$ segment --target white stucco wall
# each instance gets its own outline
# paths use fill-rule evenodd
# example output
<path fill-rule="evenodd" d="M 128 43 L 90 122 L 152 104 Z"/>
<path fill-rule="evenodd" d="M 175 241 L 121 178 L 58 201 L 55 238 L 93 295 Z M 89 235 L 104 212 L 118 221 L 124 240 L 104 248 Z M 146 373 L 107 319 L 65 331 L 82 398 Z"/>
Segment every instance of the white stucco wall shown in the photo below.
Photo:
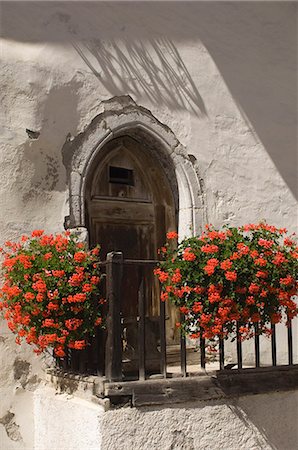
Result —
<path fill-rule="evenodd" d="M 75 135 L 82 131 L 101 110 L 100 102 L 116 95 L 130 95 L 138 104 L 147 108 L 163 123 L 170 127 L 180 141 L 197 160 L 197 166 L 204 183 L 208 220 L 219 226 L 226 222 L 236 224 L 264 219 L 293 230 L 297 227 L 297 198 L 296 85 L 296 40 L 295 16 L 298 8 L 294 3 L 209 5 L 195 4 L 186 6 L 178 5 L 84 5 L 76 2 L 70 6 L 66 3 L 59 5 L 34 4 L 30 6 L 10 3 L 2 7 L 2 69 L 1 73 L 2 119 L 2 190 L 9 191 L 1 200 L 3 239 L 36 226 L 56 229 L 61 226 L 67 210 L 67 185 L 60 151 L 68 133 Z M 29 140 L 25 128 L 41 133 L 37 140 Z"/>
<path fill-rule="evenodd" d="M 33 445 L 34 426 L 33 413 L 33 393 L 38 386 L 43 375 L 42 368 L 48 367 L 46 359 L 41 365 L 41 359 L 32 355 L 32 349 L 24 344 L 19 347 L 14 344 L 14 338 L 7 328 L 3 321 L 0 327 L 0 450 L 21 450 L 26 449 L 31 450 Z"/>
<path fill-rule="evenodd" d="M 82 399 L 73 397 L 66 394 L 57 395 L 54 389 L 47 387 L 36 390 L 34 397 L 34 450 L 48 450 L 52 449 L 59 450 L 101 450 L 102 428 L 102 419 L 104 412 L 104 407 Z"/>
<path fill-rule="evenodd" d="M 43 2 L 21 3 L 8 2 L 1 5 L 1 83 L 0 204 L 0 241 L 12 240 L 35 228 L 44 228 L 50 232 L 63 229 L 64 216 L 69 214 L 67 181 L 61 150 L 68 135 L 74 136 L 83 131 L 95 116 L 102 111 L 101 102 L 115 96 L 130 95 L 137 104 L 150 110 L 159 121 L 170 128 L 189 154 L 194 156 L 203 187 L 204 213 L 208 221 L 220 227 L 223 223 L 238 224 L 266 219 L 277 226 L 287 226 L 291 232 L 297 230 L 297 91 L 297 39 L 296 28 L 297 6 L 294 2 L 208 3 L 154 3 L 127 4 L 70 2 L 48 4 Z M 41 360 L 32 355 L 30 349 L 16 347 L 12 336 L 3 324 L 0 337 L 1 383 L 0 437 L 4 449 L 30 449 L 33 434 L 31 392 L 38 383 L 31 382 L 41 377 Z M 20 364 L 26 380 L 19 389 L 13 366 Z M 29 139 L 25 129 L 41 133 L 37 139 Z"/>
<path fill-rule="evenodd" d="M 57 395 L 51 387 L 40 387 L 34 396 L 35 437 L 34 450 L 82 450 L 127 450 L 133 448 L 141 450 L 157 449 L 168 450 L 249 450 L 295 450 L 297 446 L 298 432 L 297 428 L 298 396 L 297 392 L 289 392 L 249 396 L 244 396 L 237 399 L 197 402 L 167 406 L 134 408 L 126 407 L 114 410 L 104 411 L 104 407 L 66 394 Z"/>
<path fill-rule="evenodd" d="M 205 402 L 197 402 L 192 404 L 178 405 L 168 408 L 162 407 L 153 409 L 148 408 L 132 409 L 128 408 L 117 411 L 108 411 L 103 417 L 102 431 L 103 429 L 102 448 L 106 450 L 118 449 L 125 450 L 133 447 L 144 450 L 154 449 L 173 450 L 185 449 L 190 450 L 258 450 L 262 449 L 289 450 L 296 450 L 298 434 L 297 427 L 298 399 L 297 392 L 242 397 L 231 401 Z"/>

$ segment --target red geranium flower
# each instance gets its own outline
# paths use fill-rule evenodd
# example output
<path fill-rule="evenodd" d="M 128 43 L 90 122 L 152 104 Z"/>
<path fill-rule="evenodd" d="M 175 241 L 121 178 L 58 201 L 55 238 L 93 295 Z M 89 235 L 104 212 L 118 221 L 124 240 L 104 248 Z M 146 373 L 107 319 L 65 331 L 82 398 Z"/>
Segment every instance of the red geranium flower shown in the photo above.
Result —
<path fill-rule="evenodd" d="M 168 247 L 163 260 L 154 272 L 162 281 L 161 298 L 166 298 L 178 306 L 181 312 L 185 312 L 181 325 L 182 331 L 192 337 L 197 337 L 201 334 L 207 339 L 213 339 L 217 336 L 224 337 L 236 332 L 236 320 L 244 324 L 240 329 L 241 339 L 247 339 L 254 336 L 256 322 L 260 334 L 270 335 L 270 322 L 280 322 L 284 314 L 291 318 L 298 316 L 298 308 L 293 298 L 298 289 L 298 249 L 293 239 L 284 238 L 286 230 L 264 223 L 246 225 L 242 227 L 227 227 L 223 230 L 216 230 L 210 225 L 205 226 L 206 230 L 201 235 L 182 240 L 176 247 Z M 209 258 L 213 255 L 217 258 Z"/>
<path fill-rule="evenodd" d="M 39 354 L 49 347 L 53 348 L 55 357 L 64 357 L 66 348 L 73 342 L 76 349 L 81 350 L 87 346 L 87 337 L 94 335 L 96 327 L 104 325 L 104 321 L 99 315 L 103 301 L 95 307 L 94 300 L 99 294 L 99 283 L 101 278 L 98 266 L 98 248 L 89 251 L 84 243 L 78 242 L 76 236 L 68 232 L 55 235 L 45 235 L 43 230 L 34 230 L 29 238 L 21 237 L 18 243 L 7 242 L 9 251 L 3 250 L 4 258 L 3 268 L 4 282 L 0 291 L 1 302 L 0 307 L 11 331 L 17 335 L 17 344 L 23 339 L 29 344 L 35 346 L 34 353 Z"/>

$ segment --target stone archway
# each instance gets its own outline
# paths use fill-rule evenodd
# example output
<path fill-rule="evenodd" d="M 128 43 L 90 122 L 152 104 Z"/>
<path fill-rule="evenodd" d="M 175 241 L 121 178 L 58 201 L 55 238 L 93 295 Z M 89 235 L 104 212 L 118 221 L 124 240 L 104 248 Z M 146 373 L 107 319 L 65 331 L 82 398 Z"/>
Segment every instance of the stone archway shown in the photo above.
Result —
<path fill-rule="evenodd" d="M 112 98 L 102 104 L 103 112 L 94 118 L 85 131 L 72 140 L 68 140 L 63 147 L 63 159 L 68 172 L 70 213 L 69 228 L 75 229 L 84 239 L 92 244 L 100 243 L 104 251 L 118 250 L 131 259 L 157 259 L 157 248 L 163 244 L 166 232 L 178 228 L 179 237 L 190 236 L 201 229 L 204 218 L 203 206 L 201 202 L 202 194 L 198 177 L 191 158 L 170 129 L 161 123 L 146 109 L 136 105 L 130 97 Z M 146 340 L 146 353 L 154 359 L 146 361 L 152 369 L 159 360 L 153 356 L 158 354 L 158 332 L 157 328 L 160 312 L 159 300 L 160 296 L 159 286 L 149 267 L 146 273 L 141 273 L 134 268 L 124 268 L 123 279 L 128 281 L 122 283 L 121 313 L 126 335 L 128 350 L 132 348 L 132 353 L 124 357 L 133 364 L 138 351 L 137 326 L 138 294 L 140 284 L 142 280 L 146 304 L 146 329 L 152 331 L 151 338 Z M 166 312 L 168 319 L 166 326 L 167 344 L 175 346 L 179 341 L 179 334 L 175 325 L 179 318 L 179 312 L 172 305 L 167 305 Z M 121 178 L 125 175 L 129 184 L 129 178 L 132 171 L 142 182 L 133 186 L 138 195 L 139 203 L 133 195 L 129 198 L 130 187 L 125 188 L 125 183 L 121 183 L 120 192 L 116 186 L 111 186 L 111 177 L 117 176 Z M 132 203 L 127 212 L 120 204 L 119 192 L 123 193 L 124 201 L 128 200 Z M 164 187 L 164 192 L 160 194 L 156 186 L 160 182 Z M 136 210 L 140 220 L 130 220 Z M 148 246 L 143 250 L 144 236 Z M 111 168 L 119 172 L 114 174 L 110 172 Z"/>
<path fill-rule="evenodd" d="M 189 236 L 199 231 L 204 223 L 205 213 L 201 199 L 202 195 L 199 179 L 193 164 L 185 149 L 171 130 L 156 119 L 149 110 L 139 106 L 128 96 L 115 97 L 107 101 L 102 102 L 103 112 L 95 117 L 85 131 L 72 140 L 66 142 L 62 149 L 64 163 L 67 170 L 69 183 L 70 227 L 86 229 L 86 222 L 85 199 L 87 177 L 94 161 L 106 143 L 115 138 L 124 135 L 130 136 L 142 142 L 147 151 L 152 153 L 154 157 L 157 157 L 171 184 L 175 199 L 179 227 L 178 231 L 180 236 Z"/>

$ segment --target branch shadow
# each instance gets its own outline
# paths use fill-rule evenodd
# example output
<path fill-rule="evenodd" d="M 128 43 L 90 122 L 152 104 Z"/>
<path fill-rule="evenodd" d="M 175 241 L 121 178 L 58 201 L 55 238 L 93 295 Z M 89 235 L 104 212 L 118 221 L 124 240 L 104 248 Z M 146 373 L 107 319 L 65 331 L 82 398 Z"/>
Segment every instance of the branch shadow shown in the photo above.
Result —
<path fill-rule="evenodd" d="M 60 44 L 76 41 L 85 42 L 76 46 L 86 64 L 113 95 L 131 94 L 138 101 L 142 101 L 140 92 L 149 96 L 154 105 L 162 106 L 163 101 L 170 107 L 180 108 L 191 105 L 197 116 L 207 114 L 203 103 L 208 104 L 207 96 L 202 100 L 202 90 L 198 93 L 197 79 L 193 79 L 193 66 L 198 68 L 198 79 L 209 69 L 200 65 L 201 44 L 209 54 L 248 126 L 264 147 L 294 197 L 298 199 L 297 170 L 298 163 L 297 142 L 297 23 L 298 2 L 195 2 L 191 1 L 179 2 L 164 1 L 152 2 L 105 2 L 75 1 L 47 2 L 1 2 L 1 22 L 0 33 L 6 39 L 23 42 L 52 42 Z M 189 44 L 192 48 L 192 64 L 184 55 L 187 70 L 178 51 Z M 215 120 L 209 107 L 208 114 L 212 124 Z M 125 74 L 132 77 L 124 82 Z M 228 109 L 218 114 L 229 114 Z M 151 41 L 149 55 L 147 46 Z M 146 51 L 142 43 L 146 42 Z"/>
<path fill-rule="evenodd" d="M 136 41 L 124 39 L 119 43 L 112 39 L 108 41 L 78 42 L 73 42 L 73 46 L 82 59 L 104 87 L 113 95 L 123 95 L 123 92 L 128 93 L 135 98 L 144 96 L 152 103 L 158 106 L 163 104 L 172 109 L 187 109 L 198 116 L 206 116 L 207 114 L 204 102 L 182 58 L 173 42 L 164 35 L 155 39 L 150 39 L 146 44 L 140 40 Z"/>
<path fill-rule="evenodd" d="M 266 395 L 256 395 L 237 398 L 230 400 L 229 407 L 239 418 L 245 425 L 248 429 L 254 427 L 261 434 L 263 438 L 270 446 L 274 450 L 295 450 L 298 438 L 297 420 L 298 408 L 298 398 L 297 391 L 287 392 L 280 392 L 270 393 Z M 262 448 L 261 442 L 259 447 Z"/>

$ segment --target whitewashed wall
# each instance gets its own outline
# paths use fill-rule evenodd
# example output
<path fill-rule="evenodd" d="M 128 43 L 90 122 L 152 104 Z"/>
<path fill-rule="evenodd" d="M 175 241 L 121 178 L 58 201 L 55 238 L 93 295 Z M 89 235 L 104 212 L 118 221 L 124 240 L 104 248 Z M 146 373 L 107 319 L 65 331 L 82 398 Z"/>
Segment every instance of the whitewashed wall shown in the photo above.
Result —
<path fill-rule="evenodd" d="M 195 162 L 203 190 L 204 212 L 208 221 L 218 226 L 225 223 L 238 224 L 266 219 L 271 223 L 297 230 L 297 91 L 297 39 L 296 30 L 297 4 L 289 2 L 263 3 L 151 3 L 129 4 L 69 2 L 48 4 L 44 2 L 20 3 L 8 2 L 1 5 L 1 83 L 0 220 L 0 241 L 12 239 L 37 227 L 53 232 L 63 228 L 64 216 L 68 215 L 68 186 L 61 151 L 68 135 L 75 136 L 84 130 L 96 115 L 102 111 L 101 102 L 115 96 L 130 95 L 137 105 L 147 108 L 161 123 L 170 128 Z M 3 449 L 31 449 L 33 440 L 32 392 L 42 376 L 41 361 L 31 355 L 30 349 L 17 348 L 3 323 L 0 338 L 0 425 L 0 441 Z M 40 133 L 31 140 L 25 129 Z"/>
<path fill-rule="evenodd" d="M 263 450 L 296 450 L 298 435 L 297 426 L 297 408 L 298 396 L 297 392 L 282 392 L 271 394 L 244 396 L 237 399 L 186 403 L 168 406 L 132 408 L 128 407 L 114 410 L 105 410 L 104 406 L 95 404 L 66 394 L 57 395 L 52 388 L 39 388 L 34 396 L 35 428 L 35 450 L 128 450 L 132 448 L 143 450 Z"/>

